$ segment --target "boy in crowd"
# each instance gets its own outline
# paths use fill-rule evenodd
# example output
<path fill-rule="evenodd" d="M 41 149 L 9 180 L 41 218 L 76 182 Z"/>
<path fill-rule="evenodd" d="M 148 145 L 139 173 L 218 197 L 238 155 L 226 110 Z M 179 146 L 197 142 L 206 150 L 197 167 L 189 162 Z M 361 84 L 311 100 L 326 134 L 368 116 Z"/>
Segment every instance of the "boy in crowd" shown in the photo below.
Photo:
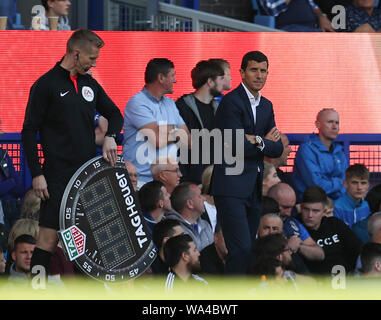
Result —
<path fill-rule="evenodd" d="M 304 260 L 311 273 L 322 274 L 331 274 L 333 266 L 340 265 L 344 267 L 347 272 L 353 271 L 355 267 L 355 263 L 362 246 L 362 242 L 356 236 L 350 228 L 341 220 L 335 217 L 325 217 L 325 205 L 327 201 L 327 196 L 324 190 L 317 186 L 313 186 L 306 189 L 303 195 L 301 206 L 301 219 L 303 224 L 316 243 L 323 248 L 326 258 L 322 261 L 318 261 Z"/>
<path fill-rule="evenodd" d="M 370 215 L 370 209 L 368 203 L 364 198 L 369 188 L 369 170 L 362 164 L 354 164 L 347 168 L 346 173 L 346 180 L 344 181 L 344 185 L 347 190 L 345 194 L 340 197 L 335 201 L 334 216 L 343 220 L 350 228 L 354 224 L 366 218 Z"/>

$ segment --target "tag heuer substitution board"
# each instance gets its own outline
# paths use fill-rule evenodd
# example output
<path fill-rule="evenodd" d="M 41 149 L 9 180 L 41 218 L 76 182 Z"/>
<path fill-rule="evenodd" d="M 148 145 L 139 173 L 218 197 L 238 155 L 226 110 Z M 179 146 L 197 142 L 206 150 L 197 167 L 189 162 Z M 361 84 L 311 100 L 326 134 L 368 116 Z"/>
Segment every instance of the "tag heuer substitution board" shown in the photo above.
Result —
<path fill-rule="evenodd" d="M 137 195 L 134 191 L 122 158 L 118 156 L 117 164 L 113 167 L 100 156 L 92 159 L 79 168 L 68 183 L 62 199 L 60 211 L 60 230 L 58 234 L 67 258 L 74 262 L 87 275 L 100 281 L 107 282 L 123 282 L 137 277 L 149 268 L 156 256 L 156 250 L 144 221 Z"/>

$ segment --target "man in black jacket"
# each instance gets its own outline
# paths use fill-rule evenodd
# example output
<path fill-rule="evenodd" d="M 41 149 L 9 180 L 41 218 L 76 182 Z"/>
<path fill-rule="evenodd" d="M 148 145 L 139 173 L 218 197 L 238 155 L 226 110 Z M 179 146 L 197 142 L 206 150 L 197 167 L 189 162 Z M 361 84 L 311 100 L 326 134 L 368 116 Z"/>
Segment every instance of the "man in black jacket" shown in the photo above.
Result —
<path fill-rule="evenodd" d="M 218 102 L 213 98 L 221 95 L 224 88 L 224 69 L 216 62 L 202 60 L 193 68 L 191 74 L 193 87 L 195 88 L 195 92 L 190 94 L 184 95 L 176 101 L 176 105 L 182 118 L 190 131 L 194 129 L 200 130 L 204 129 L 208 130 L 204 137 L 208 140 L 209 134 L 215 127 L 214 116 L 218 106 Z M 197 163 L 191 163 L 192 158 L 190 153 L 187 155 L 188 163 L 184 163 L 180 162 L 180 169 L 183 175 L 182 180 L 199 184 L 201 183 L 201 176 L 205 168 L 209 165 L 213 163 L 213 144 L 207 145 L 204 139 L 199 139 L 199 144 L 192 143 L 191 153 L 198 153 Z M 208 157 L 209 161 L 203 161 L 203 155 Z M 196 134 L 192 134 L 192 140 L 196 138 Z"/>
<path fill-rule="evenodd" d="M 28 163 L 32 177 L 32 186 L 37 196 L 41 198 L 40 225 L 39 237 L 32 258 L 31 267 L 32 273 L 34 265 L 43 265 L 47 275 L 51 254 L 55 249 L 58 242 L 57 233 L 59 226 L 59 212 L 61 200 L 67 183 L 79 167 L 92 158 L 96 156 L 94 121 L 95 110 L 99 111 L 108 121 L 108 128 L 103 145 L 103 158 L 114 166 L 117 158 L 117 151 L 116 138 L 122 128 L 123 118 L 118 108 L 107 95 L 97 81 L 87 73 L 96 63 L 100 49 L 104 44 L 103 40 L 91 30 L 81 29 L 73 33 L 68 41 L 66 54 L 60 62 L 52 69 L 38 79 L 31 88 L 22 131 L 22 139 Z M 42 169 L 39 162 L 36 136 L 39 133 L 45 160 Z"/>
<path fill-rule="evenodd" d="M 325 217 L 325 204 L 327 199 L 327 195 L 323 189 L 317 186 L 312 186 L 304 191 L 301 206 L 301 220 L 313 239 L 323 248 L 325 255 L 325 259 L 321 261 L 304 260 L 311 273 L 324 274 L 331 274 L 333 266 L 338 265 L 343 266 L 347 272 L 354 271 L 356 260 L 361 250 L 362 244 L 361 240 L 357 238 L 351 229 L 341 220 L 335 217 Z"/>

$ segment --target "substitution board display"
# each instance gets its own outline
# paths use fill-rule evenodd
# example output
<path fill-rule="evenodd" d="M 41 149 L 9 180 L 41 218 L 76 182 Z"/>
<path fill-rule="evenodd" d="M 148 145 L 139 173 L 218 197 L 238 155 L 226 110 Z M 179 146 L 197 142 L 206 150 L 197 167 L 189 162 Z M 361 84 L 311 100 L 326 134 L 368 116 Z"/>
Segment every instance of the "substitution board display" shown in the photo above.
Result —
<path fill-rule="evenodd" d="M 60 226 L 59 237 L 68 259 L 75 262 L 84 273 L 95 279 L 106 282 L 123 282 L 137 277 L 149 268 L 156 256 L 156 250 L 141 213 L 141 209 L 122 158 L 118 156 L 117 164 L 113 167 L 100 156 L 85 163 L 72 177 L 67 186 L 61 203 L 60 216 Z"/>

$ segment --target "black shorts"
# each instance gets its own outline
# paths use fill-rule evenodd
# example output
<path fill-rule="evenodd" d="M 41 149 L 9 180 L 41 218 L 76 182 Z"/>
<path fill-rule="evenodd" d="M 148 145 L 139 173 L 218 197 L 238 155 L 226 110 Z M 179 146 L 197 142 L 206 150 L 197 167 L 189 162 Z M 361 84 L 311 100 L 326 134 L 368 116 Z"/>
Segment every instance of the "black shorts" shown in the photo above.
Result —
<path fill-rule="evenodd" d="M 56 173 L 54 177 L 46 176 L 47 183 L 49 195 L 49 199 L 45 201 L 41 201 L 40 214 L 39 225 L 43 227 L 59 230 L 60 229 L 59 222 L 60 210 L 62 198 L 67 185 L 74 174 L 78 168 L 66 168 L 68 169 L 63 169 Z"/>
<path fill-rule="evenodd" d="M 48 182 L 49 199 L 45 201 L 41 201 L 40 215 L 39 224 L 40 226 L 57 230 L 61 229 L 60 228 L 59 223 L 59 219 L 61 202 L 67 183 Z"/>

